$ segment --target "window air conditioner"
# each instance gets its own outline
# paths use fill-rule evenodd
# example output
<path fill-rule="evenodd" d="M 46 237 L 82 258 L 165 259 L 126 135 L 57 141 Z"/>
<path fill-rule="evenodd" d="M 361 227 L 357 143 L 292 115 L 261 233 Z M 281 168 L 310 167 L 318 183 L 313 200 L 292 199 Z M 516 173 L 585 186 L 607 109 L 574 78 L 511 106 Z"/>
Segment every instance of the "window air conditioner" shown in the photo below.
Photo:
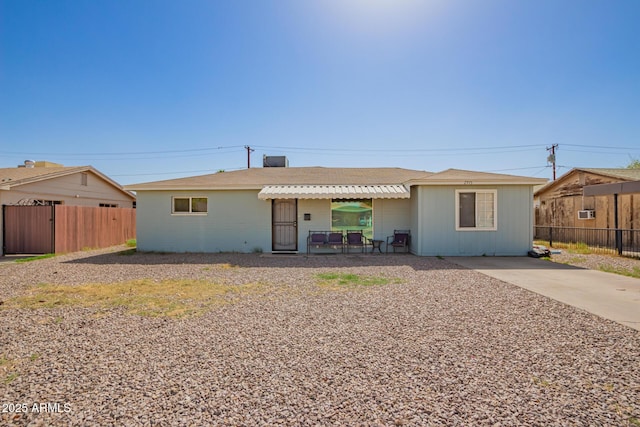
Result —
<path fill-rule="evenodd" d="M 582 210 L 578 211 L 578 219 L 582 220 L 591 219 L 595 218 L 595 211 L 593 210 Z"/>

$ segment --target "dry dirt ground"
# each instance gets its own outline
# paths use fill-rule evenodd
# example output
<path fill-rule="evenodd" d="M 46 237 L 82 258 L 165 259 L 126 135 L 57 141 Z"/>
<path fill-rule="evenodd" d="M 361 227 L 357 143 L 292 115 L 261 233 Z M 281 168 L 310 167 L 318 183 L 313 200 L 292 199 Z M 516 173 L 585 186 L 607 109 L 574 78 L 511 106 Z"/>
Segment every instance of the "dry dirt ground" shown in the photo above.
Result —
<path fill-rule="evenodd" d="M 640 332 L 442 260 L 408 255 L 271 256 L 255 254 L 119 254 L 124 248 L 108 248 L 24 263 L 0 264 L 0 425 L 125 425 L 129 426 L 236 425 L 584 425 L 640 426 Z M 131 313 L 126 307 L 65 305 L 38 308 L 21 307 L 17 299 L 42 284 L 76 287 L 89 282 L 114 287 L 135 279 L 161 280 L 182 279 L 257 291 L 231 293 L 196 315 L 180 317 Z"/>

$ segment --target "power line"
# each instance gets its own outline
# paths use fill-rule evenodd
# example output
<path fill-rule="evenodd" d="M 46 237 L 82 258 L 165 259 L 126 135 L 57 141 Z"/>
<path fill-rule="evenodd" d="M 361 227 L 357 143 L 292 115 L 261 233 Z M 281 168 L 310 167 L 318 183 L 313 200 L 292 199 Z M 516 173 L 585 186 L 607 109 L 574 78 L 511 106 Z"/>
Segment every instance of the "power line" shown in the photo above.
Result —
<path fill-rule="evenodd" d="M 539 166 L 523 167 L 515 168 L 499 169 L 487 170 L 484 172 L 500 172 L 513 171 L 522 170 L 537 169 L 544 168 L 542 169 L 546 169 L 550 166 L 546 165 L 544 166 Z"/>
<path fill-rule="evenodd" d="M 47 156 L 51 155 L 60 156 L 60 155 L 67 156 L 100 156 L 123 155 L 137 155 L 160 154 L 170 154 L 177 153 L 196 152 L 211 151 L 224 149 L 243 148 L 243 146 L 239 145 L 237 146 L 223 146 L 204 148 L 185 149 L 177 150 L 150 151 L 128 152 L 95 153 L 71 153 L 49 152 L 15 152 L 0 150 L 0 154 L 19 155 L 42 155 Z"/>
<path fill-rule="evenodd" d="M 200 153 L 210 151 L 247 149 L 247 145 L 231 145 L 200 148 L 169 150 L 120 152 L 82 152 L 70 153 L 52 152 L 8 151 L 0 150 L 0 154 L 6 155 L 75 157 L 88 156 L 139 156 L 163 154 L 194 153 Z M 481 153 L 501 150 L 507 152 L 538 148 L 545 144 L 524 144 L 522 145 L 477 147 L 421 148 L 405 148 L 396 146 L 392 148 L 385 149 L 365 148 L 366 152 L 373 153 L 390 153 L 412 155 L 416 153 L 451 153 L 464 152 Z M 353 152 L 362 153 L 364 148 L 321 147 L 277 146 L 259 145 L 252 145 L 250 149 L 273 150 L 285 150 L 293 152 L 329 152 L 333 153 L 338 152 L 348 153 Z M 587 149 L 618 150 L 639 151 L 640 147 L 625 147 L 573 144 L 562 143 L 563 147 L 579 147 L 583 153 Z M 566 151 L 576 151 L 570 149 Z"/>
<path fill-rule="evenodd" d="M 400 152 L 412 153 L 421 152 L 427 153 L 438 152 L 475 151 L 506 150 L 510 150 L 526 148 L 538 148 L 545 145 L 541 144 L 529 144 L 527 145 L 497 146 L 489 147 L 480 147 L 476 146 L 472 147 L 434 148 L 420 148 L 422 149 L 397 147 L 388 149 L 382 149 L 366 148 L 367 152 L 387 153 L 391 152 L 395 153 Z M 316 147 L 301 147 L 279 146 L 268 146 L 254 145 L 251 147 L 262 149 L 273 149 L 295 151 L 324 152 L 355 152 L 362 153 L 363 148 L 352 148 L 326 147 L 322 148 Z"/>
<path fill-rule="evenodd" d="M 177 171 L 171 172 L 161 172 L 147 173 L 125 174 L 110 174 L 109 177 L 118 177 L 139 176 L 145 176 L 168 175 L 173 175 L 199 173 L 203 172 L 216 173 L 221 169 L 205 169 L 203 170 Z M 238 167 L 234 168 L 224 168 L 225 171 L 231 171 L 245 169 L 245 167 Z"/>
<path fill-rule="evenodd" d="M 589 148 L 596 148 L 610 150 L 640 150 L 640 146 L 630 147 L 624 147 L 602 146 L 595 145 L 575 144 L 571 144 L 567 143 L 567 144 L 563 143 L 562 146 Z"/>

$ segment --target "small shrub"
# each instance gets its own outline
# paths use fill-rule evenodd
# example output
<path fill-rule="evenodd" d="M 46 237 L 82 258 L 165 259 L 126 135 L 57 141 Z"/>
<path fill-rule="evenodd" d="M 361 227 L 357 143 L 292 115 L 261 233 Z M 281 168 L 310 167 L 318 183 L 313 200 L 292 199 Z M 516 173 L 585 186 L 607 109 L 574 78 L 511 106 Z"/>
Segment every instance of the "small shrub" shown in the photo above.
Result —
<path fill-rule="evenodd" d="M 56 254 L 50 253 L 51 254 L 46 254 L 37 256 L 19 259 L 18 258 L 15 262 L 19 263 L 23 263 L 30 262 L 38 260 L 51 258 L 56 256 Z"/>
<path fill-rule="evenodd" d="M 365 286 L 386 285 L 390 283 L 400 283 L 400 279 L 391 279 L 386 277 L 376 276 L 363 276 L 351 273 L 321 273 L 316 275 L 317 279 L 321 279 L 321 285 L 328 286 Z"/>
<path fill-rule="evenodd" d="M 226 304 L 245 296 L 259 294 L 265 291 L 265 285 L 261 283 L 252 283 L 240 285 L 223 284 L 201 280 L 165 280 L 157 283 L 149 278 L 124 282 L 108 283 L 90 283 L 77 286 L 49 284 L 40 284 L 30 289 L 27 294 L 7 300 L 2 309 L 23 308 L 38 309 L 55 308 L 64 306 L 81 307 L 93 307 L 106 310 L 117 308 L 124 308 L 130 313 L 143 316 L 176 318 L 199 315 L 219 305 Z"/>
<path fill-rule="evenodd" d="M 599 266 L 599 270 L 604 272 L 613 273 L 636 278 L 640 278 L 640 267 L 635 267 L 631 270 L 619 267 L 614 267 L 610 265 L 606 264 Z"/>

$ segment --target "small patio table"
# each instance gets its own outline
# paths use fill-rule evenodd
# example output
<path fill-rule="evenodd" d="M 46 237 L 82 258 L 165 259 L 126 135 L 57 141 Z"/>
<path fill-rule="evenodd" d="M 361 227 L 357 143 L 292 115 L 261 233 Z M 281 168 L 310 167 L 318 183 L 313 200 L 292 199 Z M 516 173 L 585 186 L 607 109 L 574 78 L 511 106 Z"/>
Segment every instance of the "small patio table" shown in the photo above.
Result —
<path fill-rule="evenodd" d="M 368 242 L 369 241 L 372 246 L 371 252 L 369 253 L 373 253 L 375 249 L 378 249 L 379 252 L 382 253 L 381 249 L 381 245 L 384 241 L 383 240 L 367 238 Z"/>

